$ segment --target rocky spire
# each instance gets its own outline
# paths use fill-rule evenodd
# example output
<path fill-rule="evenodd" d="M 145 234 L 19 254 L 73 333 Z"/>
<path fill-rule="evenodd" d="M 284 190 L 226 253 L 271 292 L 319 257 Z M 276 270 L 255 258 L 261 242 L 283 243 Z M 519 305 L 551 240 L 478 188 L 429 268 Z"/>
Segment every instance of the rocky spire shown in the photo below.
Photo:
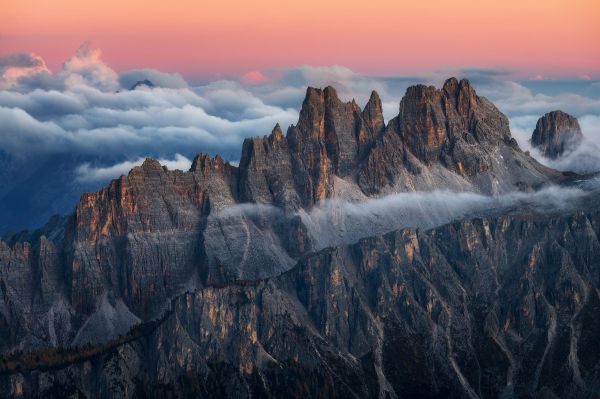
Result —
<path fill-rule="evenodd" d="M 576 118 L 562 111 L 558 110 L 547 113 L 537 121 L 536 127 L 531 138 L 532 145 L 540 150 L 543 155 L 549 158 L 558 158 L 567 151 L 577 146 L 583 137 L 580 126 Z"/>
<path fill-rule="evenodd" d="M 278 142 L 283 141 L 285 137 L 279 124 L 278 122 L 273 129 L 271 134 L 269 137 L 272 143 L 273 142 Z"/>
<path fill-rule="evenodd" d="M 292 151 L 299 153 L 304 153 L 302 160 L 311 170 L 317 167 L 321 169 L 326 165 L 330 165 L 333 173 L 343 176 L 350 174 L 356 166 L 365 146 L 372 142 L 372 134 L 365 131 L 367 124 L 363 119 L 360 109 L 355 102 L 344 102 L 340 100 L 335 89 L 329 86 L 324 89 L 308 88 L 296 129 L 292 129 L 292 135 L 288 137 Z M 326 156 L 327 160 L 322 159 L 322 155 Z"/>
<path fill-rule="evenodd" d="M 376 91 L 372 91 L 370 98 L 364 109 L 362 113 L 363 118 L 367 123 L 370 128 L 375 135 L 377 135 L 381 133 L 385 127 L 381 99 Z"/>
<path fill-rule="evenodd" d="M 446 139 L 446 113 L 443 107 L 442 98 L 444 93 L 433 86 L 416 85 L 408 88 L 405 95 L 402 99 L 400 104 L 399 119 L 399 130 L 404 140 L 412 152 L 420 159 L 426 162 L 430 162 L 438 158 L 442 147 Z"/>

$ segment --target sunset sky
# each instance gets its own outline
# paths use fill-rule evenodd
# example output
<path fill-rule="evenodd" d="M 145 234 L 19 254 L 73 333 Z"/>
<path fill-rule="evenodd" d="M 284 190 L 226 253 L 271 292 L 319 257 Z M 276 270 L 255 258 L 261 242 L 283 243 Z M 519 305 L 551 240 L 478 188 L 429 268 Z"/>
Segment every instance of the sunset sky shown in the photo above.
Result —
<path fill-rule="evenodd" d="M 400 102 L 410 85 L 421 84 L 441 86 L 448 77 L 467 78 L 480 95 L 489 99 L 509 118 L 512 135 L 521 147 L 552 168 L 586 173 L 600 169 L 600 0 L 461 0 L 455 1 L 439 0 L 306 0 L 299 2 L 264 0 L 241 1 L 223 0 L 1 0 L 0 13 L 0 208 L 29 200 L 31 187 L 66 187 L 64 196 L 54 197 L 31 219 L 25 214 L 11 214 L 15 227 L 38 227 L 53 214 L 71 212 L 82 191 L 94 191 L 151 156 L 172 169 L 188 170 L 196 153 L 218 154 L 234 164 L 240 160 L 242 142 L 249 137 L 267 135 L 277 123 L 285 130 L 297 121 L 308 87 L 334 86 L 340 98 L 364 106 L 375 89 L 381 97 L 384 120 L 389 121 L 398 115 Z M 559 161 L 544 159 L 531 147 L 530 138 L 539 117 L 556 109 L 577 116 L 586 140 L 577 151 Z M 149 80 L 152 87 L 137 84 Z"/>
<path fill-rule="evenodd" d="M 407 74 L 442 68 L 465 67 L 507 68 L 526 78 L 540 75 L 552 77 L 600 77 L 600 2 L 596 0 L 557 1 L 511 0 L 500 2 L 467 0 L 453 1 L 431 0 L 389 1 L 385 0 L 357 1 L 304 1 L 295 3 L 269 0 L 240 1 L 222 0 L 218 1 L 110 0 L 99 1 L 63 0 L 48 1 L 8 0 L 3 2 L 0 29 L 0 53 L 32 52 L 41 56 L 53 72 L 85 41 L 89 40 L 103 52 L 103 59 L 117 71 L 143 67 L 181 73 L 187 78 L 209 78 L 243 74 L 248 71 L 304 65 L 344 65 L 358 72 L 379 75 Z"/>

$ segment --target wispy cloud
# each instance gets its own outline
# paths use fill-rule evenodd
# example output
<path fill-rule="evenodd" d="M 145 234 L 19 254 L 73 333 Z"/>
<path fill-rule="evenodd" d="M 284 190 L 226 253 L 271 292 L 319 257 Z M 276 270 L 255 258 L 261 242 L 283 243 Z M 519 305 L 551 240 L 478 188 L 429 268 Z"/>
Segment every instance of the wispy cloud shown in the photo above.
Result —
<path fill-rule="evenodd" d="M 77 167 L 75 173 L 77 181 L 88 182 L 93 182 L 109 180 L 118 176 L 127 174 L 133 167 L 142 165 L 145 159 L 143 156 L 133 161 L 126 161 L 108 166 L 93 166 L 88 162 L 84 163 Z M 191 168 L 192 161 L 181 154 L 175 154 L 174 159 L 158 159 L 159 163 L 171 170 L 178 170 L 187 171 Z"/>
<path fill-rule="evenodd" d="M 600 180 L 591 180 L 583 187 L 565 187 L 551 186 L 532 193 L 514 192 L 496 196 L 488 196 L 470 192 L 453 192 L 445 190 L 399 193 L 360 202 L 352 202 L 341 200 L 326 200 L 309 210 L 301 210 L 297 213 L 286 214 L 280 209 L 269 205 L 259 204 L 241 204 L 226 208 L 212 216 L 220 220 L 243 217 L 258 219 L 267 215 L 271 221 L 278 220 L 281 224 L 299 216 L 305 226 L 314 249 L 317 250 L 342 244 L 349 244 L 364 238 L 406 228 L 428 229 L 468 217 L 484 216 L 493 213 L 504 213 L 515 209 L 541 213 L 548 212 L 568 212 L 582 207 L 579 201 L 583 201 L 594 190 L 600 188 Z"/>

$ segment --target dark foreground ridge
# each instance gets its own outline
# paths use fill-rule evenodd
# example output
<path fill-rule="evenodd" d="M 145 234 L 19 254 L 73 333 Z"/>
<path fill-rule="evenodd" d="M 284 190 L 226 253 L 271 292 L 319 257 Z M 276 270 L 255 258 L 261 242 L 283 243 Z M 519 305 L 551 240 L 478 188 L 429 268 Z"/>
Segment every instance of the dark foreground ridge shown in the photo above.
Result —
<path fill-rule="evenodd" d="M 600 325 L 596 317 L 600 309 L 599 282 L 600 258 L 600 213 L 538 219 L 526 216 L 465 220 L 425 232 L 408 229 L 362 240 L 354 245 L 331 248 L 302 258 L 297 266 L 280 276 L 250 284 L 233 283 L 217 287 L 207 287 L 175 297 L 172 309 L 159 321 L 136 327 L 129 334 L 109 342 L 66 351 L 41 351 L 22 359 L 10 355 L 3 363 L 11 365 L 12 376 L 0 378 L 8 393 L 11 383 L 24 388 L 26 395 L 62 395 L 79 393 L 89 397 L 116 396 L 162 397 L 172 395 L 247 397 L 254 396 L 289 397 L 456 397 L 531 397 L 552 393 L 558 397 L 593 397 L 600 387 L 598 371 Z"/>
<path fill-rule="evenodd" d="M 546 168 L 522 151 L 510 134 L 507 118 L 463 80 L 449 79 L 441 89 L 421 85 L 410 87 L 400 104 L 398 116 L 384 125 L 379 96 L 374 92 L 365 108 L 339 100 L 334 88 L 308 89 L 298 121 L 285 135 L 277 124 L 269 136 L 245 140 L 239 168 L 207 155 L 197 155 L 189 172 L 171 171 L 150 159 L 96 193 L 85 193 L 72 216 L 55 220 L 40 231 L 12 236 L 0 245 L 0 345 L 2 353 L 0 391 L 24 397 L 84 395 L 90 397 L 198 396 L 389 397 L 525 397 L 539 394 L 582 397 L 598 390 L 598 324 L 593 316 L 598 310 L 599 219 L 596 206 L 589 205 L 584 212 L 537 213 L 530 210 L 451 223 L 425 232 L 406 229 L 319 251 L 319 235 L 310 232 L 306 214 L 327 200 L 361 202 L 398 192 L 444 189 L 489 194 L 528 192 L 581 178 Z"/>

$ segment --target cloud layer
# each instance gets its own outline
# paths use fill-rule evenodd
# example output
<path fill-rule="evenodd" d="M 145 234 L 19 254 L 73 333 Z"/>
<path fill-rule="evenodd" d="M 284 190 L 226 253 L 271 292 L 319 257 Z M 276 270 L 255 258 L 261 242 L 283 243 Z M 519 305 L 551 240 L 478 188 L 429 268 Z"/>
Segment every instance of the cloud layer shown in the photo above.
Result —
<path fill-rule="evenodd" d="M 582 204 L 591 196 L 595 196 L 600 188 L 600 180 L 592 179 L 576 187 L 565 187 L 551 186 L 533 193 L 516 192 L 495 196 L 488 196 L 470 192 L 453 192 L 445 190 L 439 190 L 428 192 L 408 192 L 394 194 L 361 202 L 351 202 L 340 200 L 326 200 L 310 210 L 302 210 L 291 215 L 284 214 L 282 210 L 271 205 L 257 204 L 239 204 L 226 208 L 211 216 L 226 224 L 229 218 L 235 219 L 241 216 L 254 220 L 260 225 L 260 220 L 277 220 L 279 224 L 291 220 L 296 216 L 300 217 L 306 228 L 315 250 L 356 242 L 362 238 L 406 228 L 428 229 L 465 218 L 503 214 L 512 211 L 536 213 L 552 213 L 571 212 L 576 209 L 582 209 Z"/>
<path fill-rule="evenodd" d="M 504 212 L 513 208 L 520 209 L 529 209 L 536 212 L 557 212 L 576 209 L 576 202 L 586 196 L 590 191 L 599 188 L 598 180 L 592 180 L 587 188 L 552 186 L 533 193 L 514 192 L 497 196 L 487 196 L 470 192 L 453 192 L 442 190 L 430 192 L 412 192 L 395 194 L 359 203 L 331 200 L 327 201 L 307 212 L 301 211 L 300 215 L 317 249 L 356 242 L 361 238 L 380 234 L 408 227 L 414 228 L 427 229 L 468 217 L 487 215 L 491 212 Z"/>
<path fill-rule="evenodd" d="M 286 126 L 296 122 L 307 85 L 317 86 L 334 85 L 343 100 L 356 99 L 359 104 L 365 104 L 372 90 L 377 90 L 383 101 L 384 115 L 387 121 L 397 114 L 399 101 L 409 85 L 419 83 L 440 85 L 448 76 L 469 77 L 479 92 L 492 100 L 510 117 L 514 134 L 522 148 L 531 149 L 528 142 L 538 117 L 551 110 L 561 109 L 579 117 L 588 144 L 572 152 L 572 156 L 558 162 L 546 160 L 532 151 L 542 162 L 557 168 L 584 171 L 600 169 L 596 148 L 600 145 L 600 97 L 593 96 L 595 81 L 577 82 L 560 90 L 543 90 L 544 85 L 511 80 L 511 71 L 479 69 L 443 70 L 410 77 L 375 77 L 362 75 L 342 66 L 302 66 L 288 69 L 252 70 L 242 75 L 239 79 L 221 80 L 194 85 L 188 83 L 181 75 L 148 69 L 135 69 L 118 74 L 103 62 L 100 51 L 84 43 L 56 74 L 48 70 L 43 59 L 33 54 L 17 54 L 0 56 L 0 151 L 15 157 L 63 154 L 80 154 L 85 161 L 73 172 L 79 180 L 98 181 L 115 177 L 147 156 L 176 160 L 176 155 L 189 159 L 197 152 L 218 153 L 232 162 L 239 160 L 241 143 L 245 137 L 268 134 L 276 123 Z M 129 90 L 135 83 L 145 79 L 149 80 L 157 87 Z M 113 165 L 102 163 L 100 159 L 115 159 Z"/>

